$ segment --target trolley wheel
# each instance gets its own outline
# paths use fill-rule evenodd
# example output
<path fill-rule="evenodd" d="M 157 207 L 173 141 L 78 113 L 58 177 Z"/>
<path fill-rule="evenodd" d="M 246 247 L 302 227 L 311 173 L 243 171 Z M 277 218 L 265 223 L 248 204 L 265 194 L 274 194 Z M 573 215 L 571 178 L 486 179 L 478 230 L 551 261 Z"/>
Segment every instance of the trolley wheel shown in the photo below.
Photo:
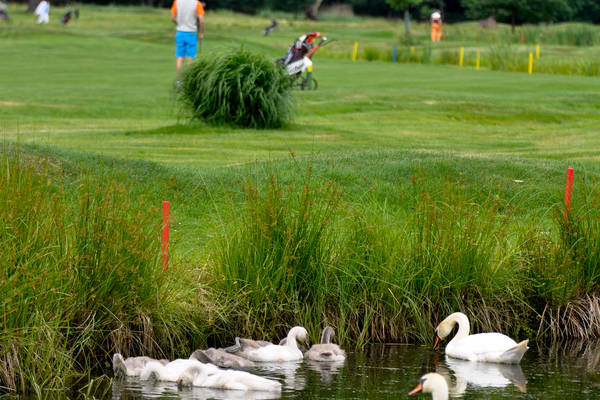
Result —
<path fill-rule="evenodd" d="M 307 90 L 317 90 L 318 86 L 318 83 L 316 79 L 312 78 L 311 81 L 311 85 L 310 89 L 308 87 L 308 83 L 306 78 L 299 83 L 299 87 L 303 90 L 307 89 Z"/>

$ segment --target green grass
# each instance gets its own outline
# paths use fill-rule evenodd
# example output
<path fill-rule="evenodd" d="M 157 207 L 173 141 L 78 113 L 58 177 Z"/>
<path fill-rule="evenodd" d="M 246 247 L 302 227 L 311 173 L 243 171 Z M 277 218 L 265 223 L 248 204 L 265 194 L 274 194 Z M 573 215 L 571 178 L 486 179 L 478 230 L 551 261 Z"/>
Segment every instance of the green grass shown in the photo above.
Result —
<path fill-rule="evenodd" d="M 458 47 L 464 40 L 469 65 L 476 47 L 505 49 L 509 58 L 529 47 L 505 39 L 506 27 L 493 34 L 470 25 L 447 27 L 448 39 L 427 56 L 417 42 L 426 36 L 426 26 L 417 26 L 415 55 L 410 64 L 345 59 L 358 35 L 374 59 L 398 40 L 402 26 L 385 20 L 348 18 L 323 21 L 283 20 L 271 37 L 260 34 L 269 19 L 224 13 L 208 13 L 204 52 L 220 53 L 243 45 L 272 59 L 282 56 L 294 38 L 314 28 L 340 39 L 313 59 L 320 90 L 293 92 L 298 105 L 294 123 L 279 129 L 241 129 L 189 121 L 178 109 L 174 84 L 173 28 L 164 9 L 85 6 L 73 24 L 63 27 L 56 22 L 38 27 L 30 15 L 10 9 L 14 22 L 0 30 L 0 136 L 3 142 L 1 176 L 2 216 L 1 263 L 2 315 L 0 342 L 6 361 L 20 360 L 21 369 L 0 367 L 2 385 L 24 392 L 64 386 L 69 377 L 105 371 L 111 351 L 185 357 L 197 346 L 226 344 L 240 334 L 274 340 L 293 324 L 306 324 L 315 341 L 324 321 L 334 324 L 344 346 L 350 348 L 377 341 L 427 341 L 435 324 L 448 312 L 460 309 L 472 315 L 475 329 L 500 329 L 521 338 L 535 338 L 539 324 L 549 336 L 598 335 L 597 328 L 585 326 L 585 300 L 599 290 L 597 233 L 600 85 L 595 77 L 503 72 L 435 64 L 438 56 L 455 63 Z M 159 206 L 164 199 L 172 201 L 172 261 L 168 273 L 159 270 Z M 575 167 L 575 197 L 568 225 L 561 216 L 566 167 Z M 597 47 L 555 45 L 552 51 L 574 57 Z M 579 323 L 561 327 L 562 310 Z M 37 346 L 44 337 L 49 345 Z"/>

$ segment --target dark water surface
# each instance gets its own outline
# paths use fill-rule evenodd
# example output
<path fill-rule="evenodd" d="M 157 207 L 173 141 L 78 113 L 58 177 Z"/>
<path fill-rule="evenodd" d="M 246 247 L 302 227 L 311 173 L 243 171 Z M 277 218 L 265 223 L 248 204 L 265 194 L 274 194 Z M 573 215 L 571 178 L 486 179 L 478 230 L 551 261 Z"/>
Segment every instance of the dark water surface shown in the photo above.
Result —
<path fill-rule="evenodd" d="M 283 392 L 279 394 L 212 390 L 197 388 L 178 389 L 176 384 L 141 382 L 135 379 L 114 382 L 112 388 L 112 399 L 180 398 L 187 399 L 388 399 L 410 398 L 406 395 L 418 382 L 419 377 L 425 373 L 435 371 L 449 377 L 451 398 L 476 399 L 600 399 L 600 342 L 583 342 L 536 348 L 535 345 L 527 352 L 521 364 L 516 366 L 486 363 L 474 363 L 448 358 L 441 352 L 433 352 L 429 347 L 409 345 L 374 345 L 366 348 L 364 352 L 348 352 L 348 359 L 342 363 L 325 363 L 309 362 L 263 365 L 247 370 L 253 373 L 278 380 L 283 384 Z M 411 398 L 430 399 L 430 395 L 421 394 Z"/>

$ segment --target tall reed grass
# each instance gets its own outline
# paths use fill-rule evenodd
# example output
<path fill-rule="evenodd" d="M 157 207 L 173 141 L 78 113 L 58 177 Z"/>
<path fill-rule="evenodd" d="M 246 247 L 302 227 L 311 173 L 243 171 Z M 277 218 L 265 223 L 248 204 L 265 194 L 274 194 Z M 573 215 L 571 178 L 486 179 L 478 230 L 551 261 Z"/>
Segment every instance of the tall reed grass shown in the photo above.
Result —
<path fill-rule="evenodd" d="M 191 110 L 193 117 L 213 123 L 228 124 L 254 128 L 278 128 L 292 119 L 294 105 L 291 93 L 292 81 L 283 68 L 261 55 L 253 53 L 241 47 L 240 49 L 222 53 L 201 55 L 184 74 L 179 92 L 182 103 Z"/>
<path fill-rule="evenodd" d="M 380 210 L 373 201 L 356 210 L 341 203 L 341 194 L 333 181 L 323 187 L 310 185 L 310 173 L 303 184 L 285 186 L 273 176 L 261 183 L 245 183 L 246 207 L 231 216 L 231 221 L 216 241 L 215 271 L 222 279 L 221 290 L 234 298 L 230 306 L 236 332 L 269 331 L 269 323 L 279 335 L 289 324 L 302 322 L 318 333 L 323 323 L 336 324 L 344 341 L 353 338 L 359 345 L 367 342 L 427 340 L 435 321 L 454 309 L 471 309 L 476 319 L 490 327 L 509 326 L 507 311 L 518 309 L 521 296 L 520 283 L 524 275 L 507 232 L 510 228 L 493 203 L 477 206 L 452 191 L 451 184 L 438 200 L 426 193 L 420 194 L 415 210 Z M 504 304 L 501 312 L 494 309 L 499 304 Z"/>
<path fill-rule="evenodd" d="M 179 303 L 187 291 L 167 291 L 170 281 L 160 268 L 157 207 L 149 207 L 143 200 L 130 198 L 127 188 L 116 182 L 98 182 L 87 175 L 78 179 L 75 190 L 63 180 L 60 165 L 37 156 L 28 156 L 17 149 L 4 149 L 0 158 L 0 248 L 0 385 L 4 390 L 16 392 L 34 392 L 40 395 L 42 390 L 65 388 L 71 378 L 84 374 L 97 373 L 110 359 L 111 353 L 167 355 L 180 350 L 192 332 L 198 332 L 198 319 L 190 314 L 191 308 Z"/>
<path fill-rule="evenodd" d="M 500 203 L 493 195 L 483 202 L 466 198 L 455 183 L 449 182 L 440 190 L 415 190 L 405 207 L 392 209 L 366 195 L 361 206 L 347 205 L 335 183 L 314 184 L 309 171 L 302 182 L 282 184 L 272 172 L 268 178 L 244 182 L 245 207 L 231 209 L 226 224 L 213 243 L 213 261 L 217 293 L 227 299 L 230 331 L 279 338 L 291 324 L 304 324 L 316 336 L 324 323 L 336 325 L 342 343 L 351 342 L 359 347 L 367 342 L 406 341 L 427 342 L 434 326 L 451 311 L 461 310 L 470 314 L 476 330 L 500 330 L 523 338 L 537 335 L 539 319 L 556 305 L 561 306 L 596 291 L 597 271 L 592 267 L 598 258 L 594 202 L 582 203 L 578 213 L 586 224 L 571 222 L 569 232 L 575 228 L 582 244 L 570 245 L 564 230 L 562 235 L 539 232 L 533 221 L 515 223 L 508 213 L 509 205 Z M 573 271 L 573 261 L 582 265 Z"/>

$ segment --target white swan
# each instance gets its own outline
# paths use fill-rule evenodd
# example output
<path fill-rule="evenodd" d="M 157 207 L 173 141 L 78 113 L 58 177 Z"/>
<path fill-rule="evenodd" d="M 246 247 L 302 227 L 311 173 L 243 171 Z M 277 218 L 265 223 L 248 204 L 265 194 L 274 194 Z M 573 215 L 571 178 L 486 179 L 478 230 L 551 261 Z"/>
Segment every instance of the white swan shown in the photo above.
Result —
<path fill-rule="evenodd" d="M 271 344 L 248 351 L 247 354 L 249 360 L 257 362 L 281 362 L 303 360 L 303 354 L 299 348 L 296 341 L 299 340 L 307 343 L 308 334 L 305 328 L 299 326 L 295 326 L 289 331 L 285 345 L 277 345 Z"/>
<path fill-rule="evenodd" d="M 494 362 L 512 364 L 519 363 L 527 349 L 528 339 L 517 344 L 514 340 L 505 335 L 495 332 L 469 335 L 470 327 L 469 321 L 466 315 L 459 312 L 452 314 L 439 324 L 435 331 L 435 335 L 434 351 L 438 347 L 440 340 L 445 338 L 449 335 L 456 324 L 459 325 L 458 331 L 454 337 L 447 345 L 445 351 L 448 356 L 471 361 Z"/>
<path fill-rule="evenodd" d="M 190 385 L 200 387 L 219 389 L 250 391 L 260 391 L 281 392 L 282 383 L 265 378 L 242 371 L 228 370 L 223 370 L 219 369 L 216 371 L 207 367 L 208 363 L 200 366 L 193 366 L 186 369 L 181 375 L 177 381 L 179 386 L 186 386 Z"/>
<path fill-rule="evenodd" d="M 139 376 L 141 372 L 148 362 L 152 361 L 157 362 L 164 364 L 168 363 L 168 360 L 156 360 L 149 357 L 144 356 L 134 357 L 129 357 L 124 359 L 120 353 L 115 353 L 113 356 L 113 370 L 116 377 L 135 377 Z"/>
<path fill-rule="evenodd" d="M 420 392 L 432 394 L 432 400 L 448 400 L 448 386 L 445 378 L 441 375 L 437 373 L 431 373 L 424 375 L 420 378 L 419 383 L 408 395 L 413 395 Z"/>
<path fill-rule="evenodd" d="M 335 334 L 333 327 L 326 326 L 323 331 L 320 344 L 313 345 L 308 351 L 304 353 L 304 359 L 319 361 L 344 361 L 346 357 L 345 352 L 336 344 L 331 343 L 331 339 Z"/>
<path fill-rule="evenodd" d="M 206 370 L 218 371 L 219 368 L 211 364 L 204 364 L 195 359 L 178 359 L 167 363 L 169 364 L 164 365 L 156 361 L 151 361 L 147 363 L 140 373 L 140 380 L 148 380 L 153 379 L 159 381 L 177 382 L 184 371 L 191 367 L 199 367 L 206 368 Z"/>

